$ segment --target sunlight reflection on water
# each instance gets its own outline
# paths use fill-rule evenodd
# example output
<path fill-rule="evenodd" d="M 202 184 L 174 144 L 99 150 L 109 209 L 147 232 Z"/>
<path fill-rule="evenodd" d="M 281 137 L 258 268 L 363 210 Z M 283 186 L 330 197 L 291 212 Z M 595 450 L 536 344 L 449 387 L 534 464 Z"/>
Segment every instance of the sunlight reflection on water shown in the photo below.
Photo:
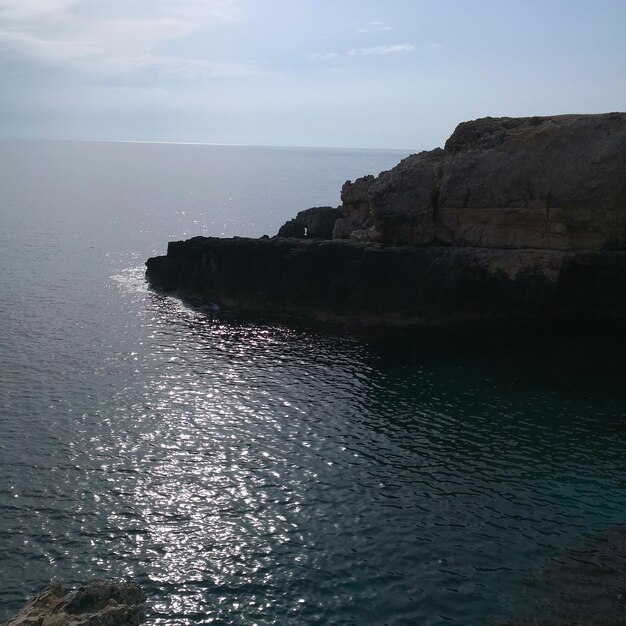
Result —
<path fill-rule="evenodd" d="M 182 303 L 147 291 L 142 276 L 131 270 L 113 278 L 132 297 L 144 297 L 149 303 L 149 344 L 139 356 L 138 369 L 148 371 L 141 399 L 110 420 L 112 429 L 122 420 L 138 433 L 126 440 L 117 432 L 118 456 L 135 480 L 131 507 L 147 531 L 138 535 L 133 557 L 151 562 L 153 584 L 159 585 L 167 599 L 153 603 L 155 614 L 171 615 L 172 610 L 185 615 L 206 603 L 206 595 L 220 593 L 217 615 L 243 612 L 261 618 L 273 605 L 281 604 L 284 610 L 298 612 L 305 599 L 296 599 L 289 609 L 283 602 L 290 586 L 297 585 L 297 569 L 314 569 L 316 545 L 308 524 L 311 485 L 317 483 L 320 490 L 332 490 L 332 480 L 320 484 L 320 467 L 331 468 L 337 455 L 357 456 L 327 439 L 307 417 L 324 409 L 332 411 L 355 398 L 360 382 L 344 369 L 353 357 L 324 353 L 324 337 L 305 336 L 281 327 L 233 326 L 186 307 Z M 110 516 L 110 525 L 122 529 L 128 521 L 119 516 Z M 126 388 L 112 402 L 124 408 Z M 354 349 L 357 342 L 344 338 L 344 343 Z M 97 447 L 101 432 L 88 445 Z M 310 353 L 300 351 L 302 340 Z M 177 594 L 171 595 L 172 586 L 180 587 Z"/>
<path fill-rule="evenodd" d="M 227 319 L 148 290 L 140 266 L 117 273 L 107 287 L 120 298 L 104 317 L 98 369 L 59 399 L 59 411 L 33 412 L 38 425 L 32 432 L 41 452 L 35 465 L 16 424 L 5 426 L 6 485 L 17 498 L 23 530 L 18 529 L 10 506 L 0 510 L 8 529 L 2 537 L 11 561 L 23 554 L 22 585 L 31 586 L 35 563 L 40 577 L 62 573 L 69 585 L 90 575 L 137 575 L 150 597 L 150 621 L 155 624 L 342 623 L 480 624 L 523 603 L 519 584 L 551 556 L 583 534 L 621 522 L 625 503 L 620 477 L 624 406 L 619 367 L 586 350 L 582 363 L 593 363 L 598 377 L 576 369 L 576 350 L 561 374 L 550 359 L 562 360 L 554 345 L 523 339 L 527 357 L 498 338 L 428 334 L 415 340 L 405 336 L 364 338 Z"/>
<path fill-rule="evenodd" d="M 111 400 L 118 412 L 105 420 L 115 434 L 98 431 L 86 445 L 103 451 L 109 461 L 103 471 L 125 473 L 130 484 L 118 489 L 121 510 L 109 513 L 108 525 L 118 536 L 135 538 L 126 548 L 128 572 L 147 571 L 155 621 L 175 618 L 193 623 L 264 621 L 274 623 L 339 619 L 349 623 L 367 621 L 358 603 L 375 601 L 383 589 L 395 611 L 432 624 L 432 613 L 472 622 L 460 607 L 507 606 L 506 594 L 496 600 L 495 581 L 519 579 L 527 560 L 563 544 L 562 534 L 585 528 L 586 502 L 599 487 L 607 494 L 612 487 L 593 469 L 584 482 L 578 469 L 570 489 L 565 488 L 568 469 L 577 453 L 575 432 L 589 416 L 568 415 L 567 400 L 542 391 L 505 394 L 489 376 L 476 388 L 475 372 L 442 380 L 430 355 L 416 367 L 397 356 L 381 370 L 387 355 L 374 356 L 362 340 L 276 326 L 232 323 L 147 290 L 138 268 L 113 279 L 132 298 L 144 299 L 141 312 L 146 341 L 134 357 L 136 377 Z M 560 444 L 558 425 L 535 421 L 534 415 L 561 413 L 571 432 Z M 607 522 L 620 516 L 621 494 L 594 514 Z M 380 604 L 374 623 L 387 614 Z M 450 593 L 463 600 L 450 607 Z"/>

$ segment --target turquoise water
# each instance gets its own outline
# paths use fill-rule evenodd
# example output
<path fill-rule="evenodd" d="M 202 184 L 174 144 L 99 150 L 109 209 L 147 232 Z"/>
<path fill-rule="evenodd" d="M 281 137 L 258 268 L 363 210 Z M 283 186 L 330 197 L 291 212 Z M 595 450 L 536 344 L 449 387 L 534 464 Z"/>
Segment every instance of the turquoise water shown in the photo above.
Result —
<path fill-rule="evenodd" d="M 4 143 L 0 146 L 0 322 L 0 619 L 10 616 L 28 596 L 57 576 L 71 586 L 93 575 L 136 575 L 150 597 L 150 624 L 485 624 L 527 607 L 527 581 L 562 551 L 625 521 L 624 439 L 626 432 L 626 340 L 612 329 L 466 330 L 358 336 L 214 316 L 147 289 L 141 264 L 150 255 L 164 252 L 166 241 L 199 234 L 273 234 L 283 221 L 304 207 L 337 203 L 342 181 L 392 166 L 402 153 L 124 144 Z"/>

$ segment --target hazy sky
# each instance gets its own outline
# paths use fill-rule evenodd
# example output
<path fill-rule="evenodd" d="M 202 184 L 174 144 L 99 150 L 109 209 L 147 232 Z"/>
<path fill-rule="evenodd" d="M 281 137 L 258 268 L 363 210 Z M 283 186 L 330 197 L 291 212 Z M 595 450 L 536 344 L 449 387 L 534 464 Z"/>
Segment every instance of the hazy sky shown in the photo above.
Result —
<path fill-rule="evenodd" d="M 419 149 L 440 146 L 459 121 L 490 115 L 529 115 L 626 110 L 626 0 L 0 0 L 0 137 L 36 137 Z"/>

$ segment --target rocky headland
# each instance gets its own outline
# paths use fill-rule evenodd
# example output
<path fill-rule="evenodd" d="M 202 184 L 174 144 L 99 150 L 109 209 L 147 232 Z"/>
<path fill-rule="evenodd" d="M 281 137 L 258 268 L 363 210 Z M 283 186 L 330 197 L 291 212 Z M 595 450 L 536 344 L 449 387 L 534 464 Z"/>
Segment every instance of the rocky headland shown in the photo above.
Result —
<path fill-rule="evenodd" d="M 146 596 L 137 582 L 130 580 L 116 582 L 94 579 L 72 592 L 65 593 L 62 583 L 57 581 L 38 594 L 13 618 L 2 626 L 136 626 L 144 622 Z"/>
<path fill-rule="evenodd" d="M 152 286 L 226 309 L 308 320 L 391 326 L 418 326 L 465 322 L 547 320 L 564 318 L 626 320 L 626 113 L 519 118 L 486 118 L 460 124 L 442 148 L 412 155 L 388 171 L 344 183 L 339 207 L 316 207 L 302 211 L 281 227 L 276 237 L 255 239 L 199 237 L 169 244 L 166 256 L 152 258 L 147 261 L 147 278 Z"/>

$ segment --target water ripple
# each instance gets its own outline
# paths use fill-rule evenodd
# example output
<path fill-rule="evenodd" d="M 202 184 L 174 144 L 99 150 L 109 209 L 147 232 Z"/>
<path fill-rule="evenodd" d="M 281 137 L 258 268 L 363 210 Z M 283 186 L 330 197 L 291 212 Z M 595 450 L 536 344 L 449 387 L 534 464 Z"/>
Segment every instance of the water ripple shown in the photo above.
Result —
<path fill-rule="evenodd" d="M 355 337 L 219 317 L 147 290 L 140 261 L 146 254 L 110 244 L 93 247 L 93 233 L 83 229 L 69 246 L 69 222 L 82 220 L 83 203 L 67 216 L 57 206 L 39 228 L 35 219 L 25 231 L 17 216 L 7 223 L 30 247 L 17 246 L 0 228 L 1 264 L 0 351 L 0 620 L 19 607 L 25 597 L 57 575 L 71 586 L 92 575 L 136 575 L 149 594 L 151 624 L 483 624 L 519 612 L 526 602 L 525 583 L 567 548 L 623 522 L 626 499 L 623 460 L 626 427 L 625 342 L 608 332 L 439 332 Z M 100 221 L 104 233 L 124 234 Z"/>
<path fill-rule="evenodd" d="M 481 623 L 516 606 L 516 586 L 537 565 L 589 529 L 606 527 L 621 520 L 625 499 L 621 473 L 624 394 L 598 397 L 589 391 L 575 399 L 537 377 L 519 384 L 485 363 L 459 371 L 455 354 L 442 354 L 424 341 L 367 340 L 268 325 L 228 322 L 147 290 L 139 267 L 112 277 L 111 285 L 137 316 L 108 317 L 113 350 L 102 351 L 99 383 L 86 398 L 70 394 L 59 397 L 57 413 L 50 380 L 51 413 L 38 414 L 34 440 L 40 451 L 34 459 L 17 423 L 5 418 L 1 521 L 2 559 L 21 560 L 20 585 L 32 585 L 34 562 L 43 574 L 61 571 L 71 580 L 87 573 L 138 575 L 150 594 L 152 623 Z M 15 386 L 11 403 L 34 402 L 30 388 Z M 9 607 L 19 595 L 16 586 L 2 592 Z M 31 378 L 47 366 L 33 363 Z"/>

